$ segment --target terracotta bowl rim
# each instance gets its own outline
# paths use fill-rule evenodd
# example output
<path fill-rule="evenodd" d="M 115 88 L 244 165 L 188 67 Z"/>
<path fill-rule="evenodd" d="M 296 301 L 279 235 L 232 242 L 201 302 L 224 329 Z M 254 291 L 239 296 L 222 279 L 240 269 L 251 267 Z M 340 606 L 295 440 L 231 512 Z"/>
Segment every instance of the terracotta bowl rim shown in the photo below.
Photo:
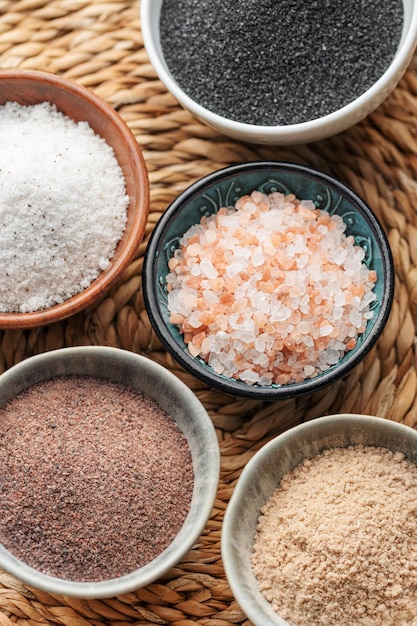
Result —
<path fill-rule="evenodd" d="M 125 140 L 129 151 L 129 156 L 137 173 L 136 183 L 139 187 L 138 192 L 139 200 L 137 206 L 129 206 L 129 212 L 135 217 L 129 220 L 129 232 L 125 231 L 122 242 L 108 268 L 102 272 L 87 288 L 63 302 L 42 310 L 25 313 L 13 312 L 0 312 L 0 329 L 28 329 L 63 320 L 81 311 L 94 302 L 111 289 L 132 261 L 143 238 L 145 231 L 149 210 L 149 183 L 146 164 L 140 147 L 133 133 L 125 122 L 112 106 L 88 88 L 78 84 L 62 76 L 40 70 L 0 69 L 0 86 L 2 80 L 9 79 L 25 81 L 40 81 L 72 94 L 77 97 L 86 101 L 111 123 Z"/>

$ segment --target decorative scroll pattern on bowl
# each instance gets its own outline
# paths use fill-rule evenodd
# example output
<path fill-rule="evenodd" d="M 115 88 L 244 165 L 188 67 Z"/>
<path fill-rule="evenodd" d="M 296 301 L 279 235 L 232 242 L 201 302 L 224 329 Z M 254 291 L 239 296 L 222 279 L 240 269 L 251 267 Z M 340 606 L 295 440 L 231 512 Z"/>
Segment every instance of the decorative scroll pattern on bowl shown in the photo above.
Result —
<path fill-rule="evenodd" d="M 363 235 L 357 213 L 349 209 L 343 211 L 343 196 L 332 193 L 329 188 L 324 187 L 308 197 L 318 209 L 326 211 L 331 215 L 337 214 L 341 216 L 347 228 L 346 233 L 354 237 L 356 245 L 361 246 L 365 253 L 364 263 L 370 268 L 372 264 L 372 241 L 370 237 Z M 201 197 L 205 200 L 204 204 L 198 204 L 194 223 L 198 224 L 203 216 L 207 217 L 217 212 L 224 207 L 233 207 L 239 198 L 247 192 L 243 191 L 241 184 L 232 180 L 225 189 L 225 184 L 220 184 L 210 189 L 210 193 L 203 193 Z M 265 194 L 277 193 L 299 195 L 292 188 L 278 179 L 269 178 L 255 189 Z M 177 235 L 165 243 L 163 249 L 167 264 L 174 253 L 180 246 L 181 235 Z M 161 297 L 167 305 L 166 277 L 159 276 L 158 285 Z M 379 301 L 374 301 L 372 308 L 376 307 Z"/>
<path fill-rule="evenodd" d="M 377 219 L 365 202 L 346 186 L 328 175 L 304 166 L 274 162 L 255 162 L 228 167 L 213 173 L 194 183 L 178 196 L 166 210 L 152 233 L 144 263 L 144 298 L 151 322 L 163 345 L 184 368 L 209 385 L 237 396 L 274 400 L 293 397 L 321 389 L 347 373 L 360 362 L 375 343 L 387 321 L 393 299 L 394 275 L 392 257 L 386 236 Z M 300 199 L 311 200 L 317 208 L 340 216 L 346 225 L 346 234 L 353 237 L 356 244 L 364 250 L 364 263 L 378 275 L 374 290 L 376 298 L 371 306 L 374 314 L 353 350 L 347 352 L 337 364 L 312 379 L 289 385 L 253 386 L 215 374 L 205 362 L 198 358 L 191 357 L 178 326 L 170 323 L 166 278 L 169 271 L 168 262 L 180 244 L 181 237 L 190 227 L 199 223 L 202 217 L 216 213 L 222 207 L 232 207 L 241 196 L 250 194 L 254 189 L 265 193 L 280 192 L 284 194 L 293 194 Z"/>

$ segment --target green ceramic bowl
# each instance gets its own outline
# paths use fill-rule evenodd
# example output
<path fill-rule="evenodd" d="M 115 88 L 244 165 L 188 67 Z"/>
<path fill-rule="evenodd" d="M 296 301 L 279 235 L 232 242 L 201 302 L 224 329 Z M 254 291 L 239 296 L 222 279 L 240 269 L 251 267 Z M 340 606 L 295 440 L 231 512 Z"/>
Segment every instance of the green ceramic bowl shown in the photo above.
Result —
<path fill-rule="evenodd" d="M 208 385 L 235 396 L 255 398 L 273 401 L 313 392 L 335 382 L 346 374 L 361 361 L 378 339 L 387 321 L 393 300 L 394 276 L 392 256 L 386 236 L 376 217 L 366 203 L 344 184 L 326 174 L 301 165 L 277 162 L 251 162 L 227 167 L 198 180 L 177 197 L 164 213 L 152 233 L 145 256 L 143 274 L 143 287 L 145 303 L 152 326 L 168 352 L 190 373 Z M 204 215 L 209 216 L 223 206 L 231 206 L 241 196 L 256 189 L 268 193 L 275 191 L 295 194 L 298 198 L 312 200 L 318 208 L 340 215 L 346 224 L 346 230 L 365 251 L 365 262 L 369 268 L 375 270 L 378 278 L 374 290 L 377 298 L 372 304 L 374 314 L 353 350 L 347 352 L 338 363 L 315 377 L 299 383 L 265 386 L 253 385 L 218 374 L 200 358 L 191 356 L 177 326 L 170 324 L 166 283 L 169 260 L 178 246 L 181 236 Z"/>

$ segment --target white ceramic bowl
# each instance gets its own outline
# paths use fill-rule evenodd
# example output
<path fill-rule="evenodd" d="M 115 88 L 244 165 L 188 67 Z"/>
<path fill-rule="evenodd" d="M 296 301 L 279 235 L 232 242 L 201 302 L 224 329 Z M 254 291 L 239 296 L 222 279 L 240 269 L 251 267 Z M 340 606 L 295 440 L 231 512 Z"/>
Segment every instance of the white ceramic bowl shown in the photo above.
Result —
<path fill-rule="evenodd" d="M 262 126 L 237 122 L 218 115 L 203 107 L 188 96 L 174 79 L 165 62 L 161 47 L 159 28 L 159 19 L 163 0 L 141 0 L 141 25 L 145 48 L 152 64 L 162 82 L 184 108 L 189 110 L 196 118 L 224 134 L 239 140 L 253 143 L 283 145 L 304 143 L 319 140 L 337 134 L 356 124 L 379 106 L 395 87 L 410 63 L 417 40 L 417 3 L 413 0 L 403 0 L 404 8 L 404 24 L 402 36 L 397 52 L 389 68 L 366 92 L 344 107 L 326 116 L 306 122 L 282 126 Z"/>
<path fill-rule="evenodd" d="M 0 545 L 0 567 L 12 574 L 30 586 L 52 593 L 74 597 L 100 598 L 111 597 L 130 592 L 153 582 L 178 563 L 198 539 L 210 515 L 216 494 L 219 475 L 220 454 L 216 434 L 210 418 L 201 403 L 188 387 L 173 374 L 158 364 L 145 357 L 121 349 L 99 346 L 88 346 L 60 349 L 29 358 L 14 366 L 0 376 L 0 406 L 20 392 L 36 383 L 58 376 L 90 376 L 127 385 L 153 399 L 172 416 L 187 439 L 191 452 L 194 474 L 194 485 L 190 509 L 181 529 L 169 546 L 154 559 L 138 569 L 120 577 L 98 582 L 87 582 L 67 580 L 42 573 L 21 561 Z"/>
<path fill-rule="evenodd" d="M 349 414 L 341 414 L 315 419 L 288 430 L 263 446 L 248 463 L 244 469 L 237 483 L 226 511 L 223 524 L 221 542 L 223 563 L 228 581 L 238 604 L 254 626 L 291 626 L 288 622 L 278 615 L 261 593 L 250 563 L 256 529 L 261 507 L 267 502 L 285 474 L 289 473 L 304 460 L 319 454 L 326 448 L 345 447 L 352 445 L 361 445 L 387 448 L 395 452 L 400 450 L 412 463 L 417 464 L 417 431 L 400 423 L 377 417 Z"/>

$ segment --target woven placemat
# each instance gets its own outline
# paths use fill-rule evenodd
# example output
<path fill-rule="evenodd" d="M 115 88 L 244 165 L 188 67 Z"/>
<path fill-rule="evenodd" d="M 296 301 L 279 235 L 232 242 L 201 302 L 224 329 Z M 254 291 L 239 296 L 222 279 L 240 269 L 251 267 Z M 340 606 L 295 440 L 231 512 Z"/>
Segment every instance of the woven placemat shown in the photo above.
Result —
<path fill-rule="evenodd" d="M 151 208 L 146 237 L 128 271 L 114 289 L 100 303 L 63 323 L 29 331 L 4 331 L 0 333 L 0 372 L 32 354 L 66 346 L 92 344 L 116 346 L 141 353 L 169 368 L 189 385 L 206 407 L 217 430 L 221 451 L 221 478 L 214 510 L 198 543 L 185 559 L 158 582 L 122 597 L 98 601 L 83 601 L 49 595 L 27 587 L 0 569 L 0 626 L 56 624 L 70 626 L 113 624 L 196 626 L 226 626 L 249 623 L 232 596 L 225 577 L 220 556 L 220 537 L 223 514 L 243 466 L 264 443 L 290 426 L 325 414 L 348 412 L 372 414 L 416 427 L 417 419 L 416 325 L 417 313 L 417 68 L 415 61 L 392 95 L 376 112 L 352 129 L 326 141 L 292 148 L 281 148 L 245 145 L 224 137 L 201 124 L 181 108 L 157 78 L 144 50 L 141 33 L 138 1 L 106 0 L 0 0 L 0 67 L 35 69 L 60 74 L 90 88 L 114 106 L 133 130 L 146 158 L 151 185 Z M 370 204 L 387 231 L 395 260 L 396 274 L 395 300 L 389 322 L 376 346 L 347 379 L 311 396 L 272 404 L 236 399 L 208 389 L 180 369 L 164 351 L 152 330 L 144 308 L 141 286 L 141 269 L 148 236 L 166 206 L 180 191 L 196 179 L 228 164 L 261 159 L 282 159 L 312 165 L 339 177 L 353 188 Z"/>

